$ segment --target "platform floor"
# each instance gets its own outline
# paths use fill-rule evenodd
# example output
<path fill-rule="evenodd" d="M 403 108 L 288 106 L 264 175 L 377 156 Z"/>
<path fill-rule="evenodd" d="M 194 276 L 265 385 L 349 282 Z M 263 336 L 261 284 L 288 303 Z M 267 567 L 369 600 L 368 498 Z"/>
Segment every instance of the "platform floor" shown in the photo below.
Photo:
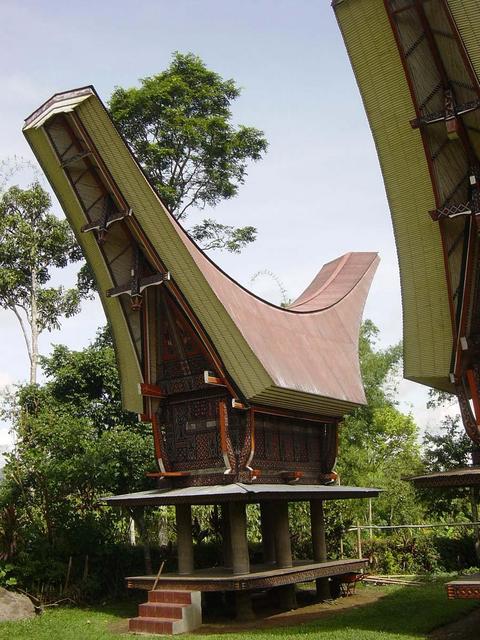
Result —
<path fill-rule="evenodd" d="M 367 566 L 369 560 L 363 559 L 350 559 L 317 563 L 310 561 L 296 561 L 292 567 L 286 568 L 277 568 L 271 565 L 252 565 L 250 573 L 233 575 L 230 569 L 218 567 L 197 570 L 192 574 L 183 576 L 173 573 L 163 573 L 158 579 L 157 588 L 206 591 L 237 591 L 267 588 L 289 584 L 312 581 L 318 578 L 335 576 L 359 572 Z M 126 578 L 128 588 L 151 590 L 156 579 L 155 575 L 148 576 L 136 576 Z"/>
<path fill-rule="evenodd" d="M 461 577 L 456 580 L 446 583 L 448 598 L 451 599 L 473 599 L 480 600 L 480 573 L 479 573 L 468 576 Z"/>

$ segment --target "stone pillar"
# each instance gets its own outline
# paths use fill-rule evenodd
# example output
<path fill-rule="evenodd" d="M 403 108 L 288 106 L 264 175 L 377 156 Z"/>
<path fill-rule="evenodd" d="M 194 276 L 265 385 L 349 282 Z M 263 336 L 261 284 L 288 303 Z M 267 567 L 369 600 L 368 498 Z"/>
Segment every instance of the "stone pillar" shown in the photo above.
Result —
<path fill-rule="evenodd" d="M 323 501 L 319 499 L 310 500 L 311 527 L 313 554 L 313 558 L 315 562 L 327 562 L 327 553 Z M 316 589 L 318 598 L 322 600 L 330 599 L 331 598 L 328 578 L 320 578 L 316 580 Z"/>
<path fill-rule="evenodd" d="M 275 537 L 274 533 L 275 529 L 275 505 L 270 501 L 262 501 L 260 504 L 261 528 L 262 535 L 263 561 L 266 564 L 275 564 L 276 559 L 275 550 Z"/>
<path fill-rule="evenodd" d="M 245 622 L 255 620 L 255 615 L 252 606 L 251 595 L 249 591 L 235 591 L 235 605 L 236 619 L 240 622 Z"/>
<path fill-rule="evenodd" d="M 232 552 L 231 545 L 230 524 L 228 506 L 229 505 L 223 504 L 221 506 L 221 522 L 222 544 L 222 549 L 223 561 L 225 568 L 232 569 Z"/>
<path fill-rule="evenodd" d="M 187 575 L 192 573 L 194 568 L 193 548 L 192 527 L 192 520 L 191 505 L 187 504 L 180 504 L 175 505 L 176 515 L 177 541 L 178 563 L 178 571 L 179 575 Z"/>
<path fill-rule="evenodd" d="M 292 566 L 292 562 L 291 543 L 289 529 L 288 506 L 288 502 L 285 500 L 279 500 L 273 505 L 275 517 L 274 540 L 276 560 L 278 568 L 286 568 Z"/>
<path fill-rule="evenodd" d="M 287 568 L 292 566 L 292 561 L 291 542 L 289 528 L 288 501 L 284 500 L 278 500 L 271 506 L 274 514 L 274 536 L 276 563 L 277 568 Z M 288 584 L 275 588 L 275 596 L 279 604 L 280 608 L 288 610 L 297 608 L 296 597 L 296 584 Z"/>
<path fill-rule="evenodd" d="M 231 547 L 232 568 L 233 574 L 245 574 L 250 572 L 250 567 L 247 534 L 246 507 L 244 503 L 238 502 L 231 502 L 228 504 Z"/>

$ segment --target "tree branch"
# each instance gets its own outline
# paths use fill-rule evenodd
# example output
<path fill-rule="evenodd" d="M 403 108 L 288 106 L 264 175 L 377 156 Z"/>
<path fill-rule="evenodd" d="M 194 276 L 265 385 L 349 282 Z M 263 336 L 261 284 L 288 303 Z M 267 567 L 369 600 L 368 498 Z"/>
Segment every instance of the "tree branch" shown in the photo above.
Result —
<path fill-rule="evenodd" d="M 28 334 L 25 326 L 25 322 L 15 305 L 10 305 L 9 308 L 13 311 L 17 318 L 20 324 L 26 345 L 29 359 L 32 364 L 32 351 L 30 342 L 28 338 Z"/>

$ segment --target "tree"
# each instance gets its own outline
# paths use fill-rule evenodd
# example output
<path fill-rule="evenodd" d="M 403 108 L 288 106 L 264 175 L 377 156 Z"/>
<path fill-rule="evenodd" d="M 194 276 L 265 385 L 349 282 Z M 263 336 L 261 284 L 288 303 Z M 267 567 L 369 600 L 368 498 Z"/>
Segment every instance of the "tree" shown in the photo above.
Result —
<path fill-rule="evenodd" d="M 160 74 L 141 79 L 139 88 L 115 88 L 109 103 L 111 116 L 131 147 L 170 212 L 179 220 L 185 220 L 191 208 L 213 207 L 223 200 L 235 196 L 246 175 L 247 162 L 259 160 L 268 147 L 262 131 L 242 125 L 235 127 L 232 123 L 231 104 L 240 94 L 240 90 L 232 79 L 225 80 L 218 74 L 208 69 L 200 58 L 191 54 L 181 54 L 177 52 L 173 56 L 170 66 Z M 255 239 L 256 229 L 251 226 L 236 228 L 220 224 L 209 217 L 190 229 L 190 234 L 207 248 L 221 248 L 236 252 Z"/>
<path fill-rule="evenodd" d="M 343 483 L 364 486 L 375 486 L 386 489 L 374 503 L 375 523 L 399 524 L 412 519 L 419 511 L 415 504 L 415 495 L 412 487 L 401 477 L 414 473 L 421 465 L 417 426 L 411 416 L 403 413 L 396 406 L 396 385 L 402 350 L 400 343 L 385 349 L 378 349 L 375 344 L 380 330 L 369 320 L 365 320 L 361 328 L 359 349 L 362 377 L 368 404 L 358 409 L 345 418 L 341 431 L 339 450 L 339 470 Z M 362 507 L 362 519 L 366 519 L 366 509 Z"/>
<path fill-rule="evenodd" d="M 100 499 L 103 495 L 146 489 L 150 484 L 145 474 L 154 466 L 152 434 L 149 426 L 138 422 L 137 415 L 121 410 L 120 389 L 114 352 L 107 332 L 102 332 L 92 345 L 79 352 L 71 351 L 63 346 L 56 346 L 51 356 L 39 360 L 48 379 L 44 385 L 25 385 L 18 390 L 7 409 L 16 437 L 16 449 L 7 456 L 0 498 L 0 556 L 14 555 L 14 562 L 19 553 L 36 550 L 46 558 L 90 553 L 107 543 L 123 540 L 121 532 L 126 531 L 125 520 L 118 511 L 108 508 Z M 143 513 L 135 513 L 142 538 L 146 537 Z M 1 535 L 9 528 L 5 526 L 13 518 L 17 524 L 13 535 Z M 144 543 L 145 558 L 149 558 L 149 547 Z"/>
<path fill-rule="evenodd" d="M 51 201 L 48 193 L 36 181 L 26 190 L 13 185 L 0 198 L 0 307 L 13 312 L 21 326 L 30 362 L 30 383 L 36 383 L 39 352 L 38 339 L 42 331 L 58 328 L 60 316 L 70 317 L 79 311 L 80 295 L 77 289 L 46 286 L 51 278 L 53 268 L 62 268 L 81 259 L 81 252 L 67 222 L 60 220 L 50 211 Z"/>
<path fill-rule="evenodd" d="M 456 467 L 464 467 L 471 464 L 471 456 L 473 447 L 473 443 L 466 433 L 461 422 L 460 415 L 453 416 L 446 416 L 441 423 L 439 433 L 426 433 L 423 441 L 424 453 L 423 458 L 428 471 L 446 471 Z"/>

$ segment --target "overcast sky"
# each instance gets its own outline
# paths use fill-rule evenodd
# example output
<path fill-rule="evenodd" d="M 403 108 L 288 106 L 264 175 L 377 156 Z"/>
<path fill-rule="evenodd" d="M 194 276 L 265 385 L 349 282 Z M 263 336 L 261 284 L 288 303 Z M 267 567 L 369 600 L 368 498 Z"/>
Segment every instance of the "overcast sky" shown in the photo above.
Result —
<path fill-rule="evenodd" d="M 219 205 L 212 214 L 226 224 L 256 226 L 259 239 L 239 256 L 216 254 L 216 261 L 242 283 L 276 303 L 281 295 L 272 279 L 264 276 L 251 283 L 253 274 L 266 268 L 278 276 L 292 298 L 300 294 L 323 264 L 348 251 L 378 251 L 382 259 L 366 307 L 365 315 L 380 327 L 382 346 L 401 340 L 401 305 L 397 260 L 388 207 L 379 166 L 366 117 L 329 0 L 185 0 L 85 1 L 78 3 L 59 1 L 0 0 L 0 87 L 0 160 L 13 155 L 34 159 L 21 133 L 22 120 L 53 93 L 92 83 L 106 102 L 115 86 L 134 86 L 139 78 L 160 72 L 168 65 L 173 51 L 193 52 L 224 77 L 234 78 L 243 90 L 233 108 L 235 121 L 263 129 L 270 144 L 267 156 L 260 162 L 252 165 L 237 198 Z M 28 361 L 19 328 L 13 314 L 0 310 L 0 387 L 27 379 Z M 83 305 L 82 314 L 63 322 L 61 331 L 41 336 L 42 354 L 48 353 L 52 343 L 63 343 L 75 349 L 87 345 L 105 319 L 98 301 Z M 426 391 L 417 384 L 404 382 L 400 387 L 403 410 L 412 410 L 422 428 L 438 425 L 439 415 L 425 410 Z M 73 270 L 60 272 L 55 281 L 67 284 L 73 281 Z M 0 425 L 0 444 L 10 441 L 6 426 Z"/>

